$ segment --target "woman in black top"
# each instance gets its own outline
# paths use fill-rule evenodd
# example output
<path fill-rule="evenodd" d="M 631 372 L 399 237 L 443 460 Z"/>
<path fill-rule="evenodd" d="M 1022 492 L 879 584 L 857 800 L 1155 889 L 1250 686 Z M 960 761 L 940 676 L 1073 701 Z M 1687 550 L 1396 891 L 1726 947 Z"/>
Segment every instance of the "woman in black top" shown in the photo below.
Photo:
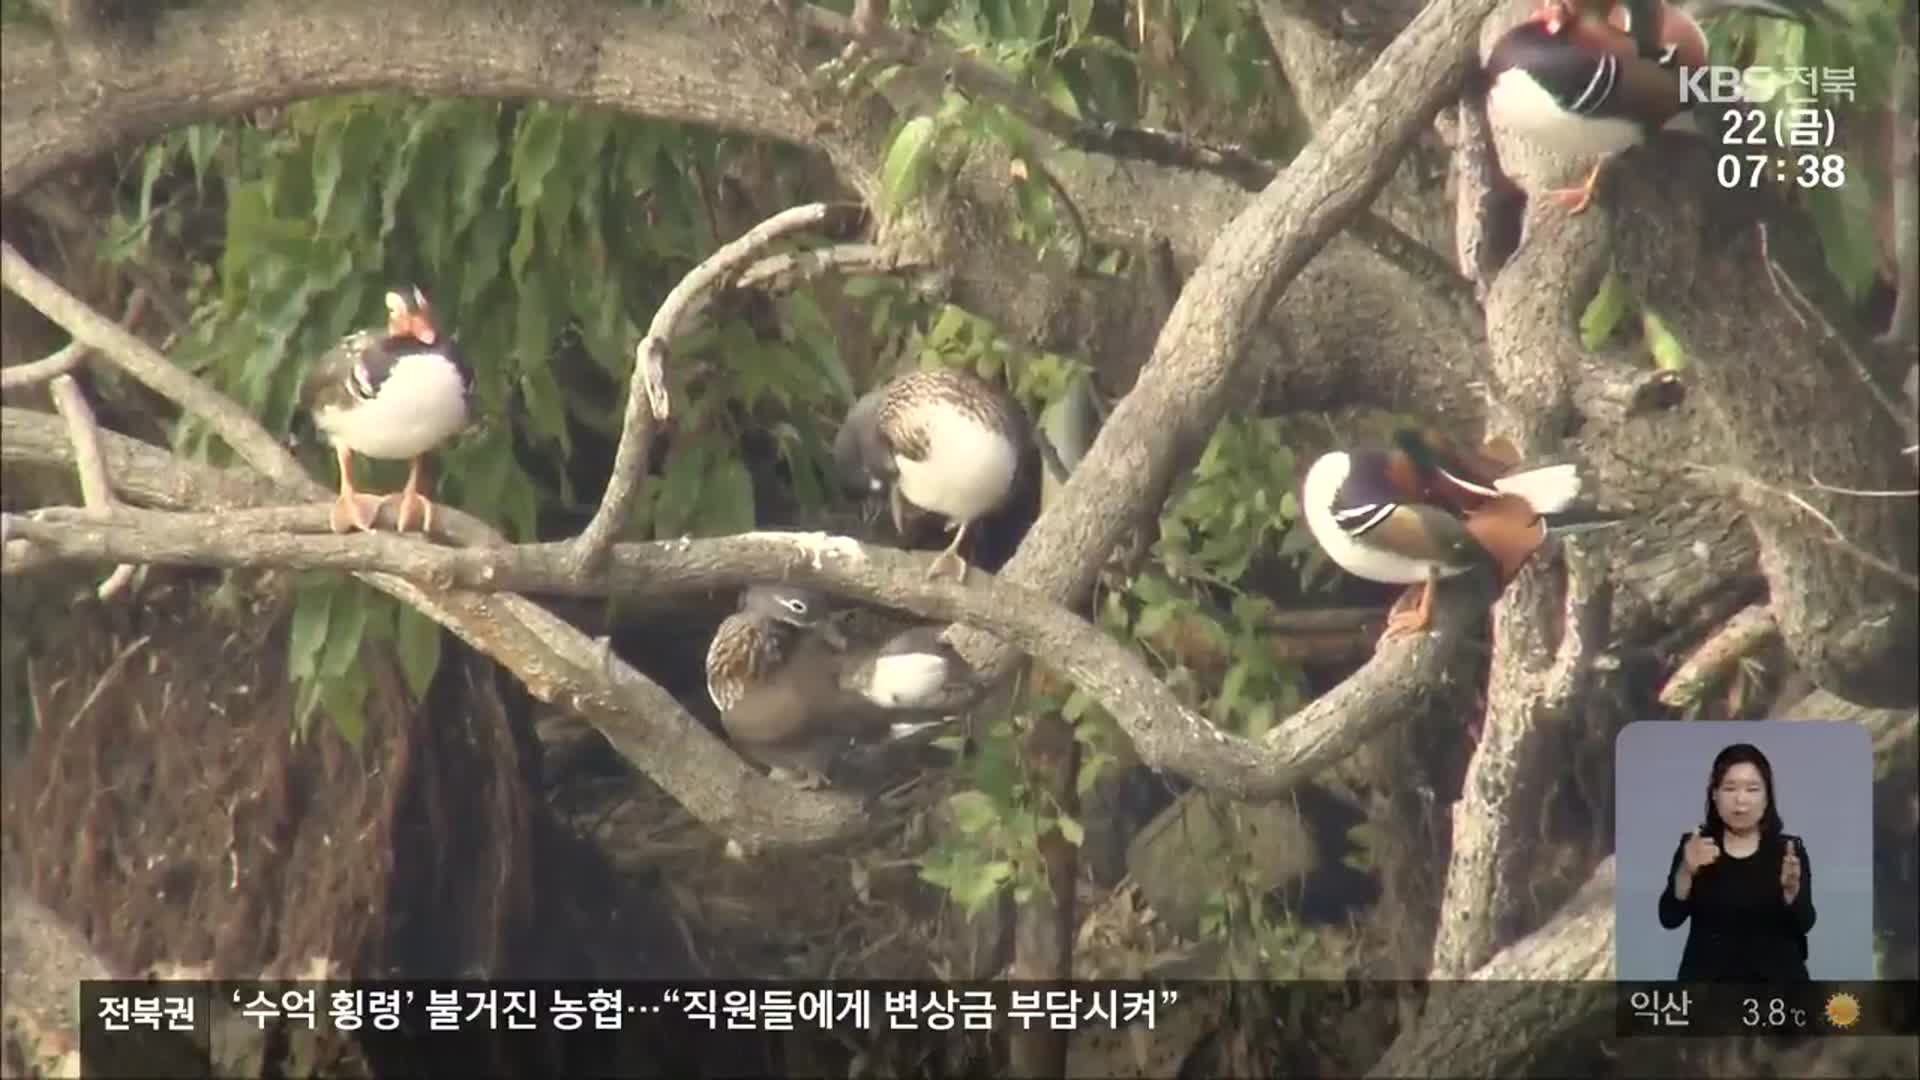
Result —
<path fill-rule="evenodd" d="M 1677 977 L 1678 981 L 1807 982 L 1807 935 L 1815 922 L 1810 863 L 1800 838 L 1784 833 L 1769 761 L 1755 746 L 1742 743 L 1724 748 L 1713 762 L 1707 794 L 1705 823 L 1681 839 L 1659 902 L 1659 921 L 1670 930 L 1692 919 Z"/>

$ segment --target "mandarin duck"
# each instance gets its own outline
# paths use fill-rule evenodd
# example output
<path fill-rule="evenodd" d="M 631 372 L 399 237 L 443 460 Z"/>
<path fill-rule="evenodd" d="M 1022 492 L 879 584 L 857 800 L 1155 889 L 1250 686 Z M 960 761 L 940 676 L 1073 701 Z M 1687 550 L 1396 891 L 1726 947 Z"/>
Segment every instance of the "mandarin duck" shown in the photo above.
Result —
<path fill-rule="evenodd" d="M 1483 566 L 1493 570 L 1502 589 L 1510 582 L 1549 535 L 1614 524 L 1620 517 L 1571 508 L 1583 485 L 1577 469 L 1572 463 L 1518 468 L 1518 453 L 1503 439 L 1478 452 L 1456 450 L 1437 439 L 1404 430 L 1396 433 L 1392 448 L 1329 452 L 1316 460 L 1302 484 L 1301 505 L 1311 534 L 1336 564 L 1355 576 L 1382 583 L 1416 585 L 1420 599 L 1411 612 L 1405 609 L 1410 589 L 1390 613 L 1385 637 L 1419 632 L 1430 625 L 1433 583 Z"/>
<path fill-rule="evenodd" d="M 901 738 L 945 722 L 942 717 L 913 721 L 904 718 L 926 714 L 912 706 L 889 707 L 876 703 L 866 692 L 848 686 L 851 659 L 816 632 L 802 632 L 785 662 L 749 688 L 722 713 L 721 724 L 729 740 L 743 755 L 769 768 L 771 776 L 807 790 L 828 784 L 827 769 L 836 757 L 856 744 L 873 744 Z M 896 701 L 923 700 L 939 692 L 926 678 L 927 666 L 914 664 L 903 679 L 890 673 L 876 684 L 870 673 L 863 681 L 868 688 L 880 685 L 883 693 L 896 695 Z"/>
<path fill-rule="evenodd" d="M 710 700 L 722 714 L 734 706 L 749 689 L 782 667 L 792 654 L 797 639 L 803 631 L 816 631 L 837 648 L 845 648 L 846 641 L 830 618 L 828 597 L 811 589 L 785 584 L 755 584 L 742 591 L 736 611 L 721 622 L 710 643 L 705 662 L 707 688 Z"/>
<path fill-rule="evenodd" d="M 1575 214 L 1590 206 L 1601 171 L 1616 155 L 1664 130 L 1701 135 L 1699 122 L 1682 98 L 1682 70 L 1708 65 L 1708 44 L 1699 20 L 1723 11 L 1742 10 L 1795 22 L 1830 14 L 1823 0 L 1698 0 L 1683 7 L 1656 0 L 1545 0 L 1531 16 L 1498 38 L 1483 64 L 1489 119 L 1547 150 L 1571 156 L 1597 158 L 1582 184 L 1545 193 Z"/>
<path fill-rule="evenodd" d="M 943 637 L 943 625 L 924 625 L 897 634 L 865 658 L 850 665 L 840 683 L 879 707 L 895 709 L 945 708 L 955 690 L 974 679 L 974 670 Z"/>
<path fill-rule="evenodd" d="M 375 496 L 355 490 L 351 477 L 352 454 L 387 460 L 410 459 L 410 470 L 397 513 L 397 529 L 406 531 L 418 507 L 423 531 L 432 531 L 433 504 L 420 491 L 422 457 L 467 427 L 470 421 L 473 374 L 453 340 L 442 338 L 423 291 L 412 288 L 387 293 L 389 320 L 385 333 L 362 331 L 349 335 L 316 362 L 302 393 L 316 427 L 337 452 L 341 490 L 329 516 L 333 531 L 372 530 L 380 508 L 396 495 Z"/>
<path fill-rule="evenodd" d="M 927 577 L 935 577 L 951 562 L 963 581 L 969 564 L 958 552 L 973 525 L 1008 503 L 1025 460 L 1037 458 L 1025 412 L 1003 389 L 958 369 L 941 368 L 903 373 L 859 399 L 850 410 L 835 438 L 834 456 L 844 480 L 872 494 L 887 489 L 895 528 L 905 535 L 909 506 L 947 518 L 954 539 L 928 569 Z"/>

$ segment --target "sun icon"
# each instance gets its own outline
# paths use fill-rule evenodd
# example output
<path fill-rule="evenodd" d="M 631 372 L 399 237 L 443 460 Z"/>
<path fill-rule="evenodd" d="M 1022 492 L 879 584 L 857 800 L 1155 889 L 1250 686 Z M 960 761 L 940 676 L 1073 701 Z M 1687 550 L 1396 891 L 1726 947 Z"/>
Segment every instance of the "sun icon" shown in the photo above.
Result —
<path fill-rule="evenodd" d="M 1843 1030 L 1849 1028 L 1857 1022 L 1861 1013 L 1861 1008 L 1857 999 L 1849 993 L 1840 992 L 1828 997 L 1824 1011 L 1826 1020 L 1834 1027 Z"/>

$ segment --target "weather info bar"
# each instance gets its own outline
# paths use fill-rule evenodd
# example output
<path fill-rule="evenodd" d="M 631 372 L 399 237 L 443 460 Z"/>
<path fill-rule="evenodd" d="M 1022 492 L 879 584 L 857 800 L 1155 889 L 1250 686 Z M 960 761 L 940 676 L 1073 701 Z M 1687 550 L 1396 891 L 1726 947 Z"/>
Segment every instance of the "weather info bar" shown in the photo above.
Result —
<path fill-rule="evenodd" d="M 1799 1036 L 1826 1035 L 1905 1036 L 1920 1033 L 1916 1025 L 1916 983 L 1886 981 L 1810 982 L 1795 984 L 1697 983 L 1657 982 L 1616 984 L 1616 1029 L 1622 1036 L 1685 1036 L 1718 1037 L 1757 1035 Z"/>

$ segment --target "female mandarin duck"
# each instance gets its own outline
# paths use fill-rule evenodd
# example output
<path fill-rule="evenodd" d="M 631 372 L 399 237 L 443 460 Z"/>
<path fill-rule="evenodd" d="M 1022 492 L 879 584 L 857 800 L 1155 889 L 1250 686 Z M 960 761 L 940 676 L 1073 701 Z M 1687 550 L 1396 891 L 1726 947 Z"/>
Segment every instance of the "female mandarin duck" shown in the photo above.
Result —
<path fill-rule="evenodd" d="M 744 591 L 739 611 L 721 623 L 710 645 L 705 666 L 709 696 L 720 713 L 722 730 L 741 753 L 803 789 L 823 786 L 829 762 L 851 743 L 901 738 L 943 721 L 910 719 L 916 712 L 945 704 L 973 675 L 965 663 L 938 635 L 943 627 L 919 627 L 898 635 L 864 658 L 848 655 L 846 639 L 830 621 L 826 597 L 812 590 L 784 584 L 758 584 Z"/>
<path fill-rule="evenodd" d="M 846 648 L 846 640 L 829 618 L 829 601 L 823 594 L 802 587 L 783 584 L 755 584 L 742 592 L 738 610 L 721 622 L 710 643 L 705 664 L 707 688 L 712 703 L 724 715 L 752 688 L 786 663 L 791 656 L 798 636 L 807 631 L 814 631 L 835 648 Z"/>
<path fill-rule="evenodd" d="M 974 670 L 943 637 L 946 628 L 941 625 L 924 625 L 897 634 L 865 658 L 850 665 L 840 684 L 876 705 L 892 709 L 917 709 L 938 708 L 955 692 L 976 677 Z"/>
<path fill-rule="evenodd" d="M 409 475 L 397 513 L 397 529 L 406 531 L 418 507 L 422 531 L 432 531 L 433 504 L 419 491 L 422 457 L 469 425 L 473 375 L 453 341 L 442 339 L 423 291 L 416 288 L 386 294 L 389 320 L 385 334 L 362 330 L 347 337 L 319 360 L 307 382 L 304 394 L 318 429 L 336 449 L 340 470 L 340 493 L 329 518 L 333 531 L 372 530 L 380 507 L 394 495 L 379 497 L 355 491 L 350 475 L 352 453 L 378 459 L 410 459 Z"/>
<path fill-rule="evenodd" d="M 1495 570 L 1504 589 L 1550 533 L 1613 524 L 1618 517 L 1570 509 L 1583 484 L 1574 464 L 1557 464 L 1520 470 L 1513 447 L 1502 439 L 1479 452 L 1457 451 L 1430 437 L 1402 430 L 1389 450 L 1334 451 L 1318 458 L 1304 479 L 1301 503 L 1310 532 L 1335 563 L 1353 575 L 1382 583 L 1419 586 L 1419 605 L 1411 612 L 1404 610 L 1411 590 L 1394 606 L 1385 637 L 1422 631 L 1431 623 L 1432 583 L 1484 565 Z"/>
<path fill-rule="evenodd" d="M 906 372 L 859 399 L 850 410 L 835 440 L 834 455 L 844 477 L 875 493 L 887 486 L 896 530 L 906 533 L 905 503 L 947 518 L 956 535 L 927 571 L 932 578 L 951 562 L 963 581 L 969 565 L 958 553 L 971 525 L 999 509 L 1013 495 L 1021 462 L 1032 450 L 1032 432 L 1021 406 L 999 387 L 958 369 L 941 368 Z"/>
<path fill-rule="evenodd" d="M 1708 42 L 1698 20 L 1726 10 L 1741 10 L 1796 21 L 1830 13 L 1822 0 L 1698 0 L 1684 9 L 1658 0 L 1545 0 L 1533 15 L 1503 35 L 1489 52 L 1484 67 L 1488 84 L 1487 109 L 1494 122 L 1556 153 L 1598 158 L 1582 185 L 1546 193 L 1575 214 L 1587 209 L 1602 169 L 1614 156 L 1664 130 L 1701 134 L 1698 123 L 1681 95 L 1682 70 L 1708 65 Z"/>
<path fill-rule="evenodd" d="M 921 707 L 937 703 L 946 689 L 931 681 L 936 658 L 922 655 L 906 669 L 898 667 L 902 652 L 889 653 L 878 668 L 869 660 L 851 669 L 855 659 L 837 649 L 818 633 L 802 633 L 785 663 L 749 688 L 722 713 L 721 722 L 727 737 L 743 755 L 769 768 L 772 776 L 808 790 L 828 784 L 828 767 L 841 753 L 857 744 L 874 744 L 902 738 L 946 722 L 941 716 L 919 719 Z M 919 645 L 893 645 L 914 657 Z"/>

